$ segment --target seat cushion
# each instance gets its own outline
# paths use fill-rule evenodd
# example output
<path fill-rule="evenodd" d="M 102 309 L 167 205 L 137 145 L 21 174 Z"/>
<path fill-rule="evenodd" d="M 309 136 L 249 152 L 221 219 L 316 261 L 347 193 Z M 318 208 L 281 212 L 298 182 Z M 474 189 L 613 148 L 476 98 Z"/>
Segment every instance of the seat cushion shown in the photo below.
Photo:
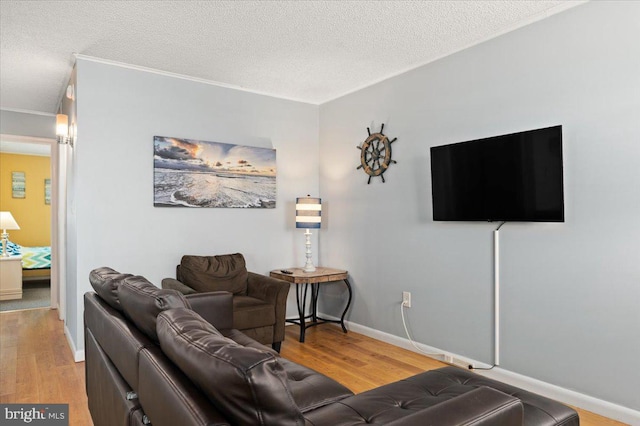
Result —
<path fill-rule="evenodd" d="M 227 338 L 192 310 L 184 309 L 172 309 L 161 313 L 158 317 L 157 330 L 162 350 L 192 381 L 198 385 L 211 401 L 233 424 L 250 425 L 301 425 L 306 424 L 288 386 L 287 375 L 277 356 L 270 352 L 242 346 Z"/>
<path fill-rule="evenodd" d="M 237 329 L 242 330 L 274 325 L 275 323 L 275 308 L 273 305 L 252 297 L 239 295 L 233 297 L 233 327 Z"/>
<path fill-rule="evenodd" d="M 211 256 L 199 256 L 187 255 L 183 256 L 179 266 L 177 279 L 183 283 L 199 292 L 222 291 L 227 291 L 236 294 L 243 295 L 247 293 L 247 281 L 248 273 L 243 255 L 239 253 L 234 254 Z"/>

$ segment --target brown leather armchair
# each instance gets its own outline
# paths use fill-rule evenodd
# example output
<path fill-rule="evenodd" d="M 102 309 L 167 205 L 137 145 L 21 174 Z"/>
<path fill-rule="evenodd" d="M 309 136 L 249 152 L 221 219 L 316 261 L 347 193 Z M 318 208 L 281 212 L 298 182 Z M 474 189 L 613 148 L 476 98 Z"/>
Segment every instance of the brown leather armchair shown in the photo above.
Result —
<path fill-rule="evenodd" d="M 184 294 L 218 291 L 227 291 L 233 293 L 233 328 L 238 329 L 248 336 L 263 344 L 270 344 L 276 351 L 280 350 L 281 343 L 284 339 L 284 334 L 287 296 L 290 286 L 287 282 L 247 271 L 245 260 L 241 253 L 212 256 L 200 256 L 186 255 L 182 257 L 180 265 L 177 266 L 176 279 L 166 278 L 162 280 L 162 287 L 177 290 Z"/>

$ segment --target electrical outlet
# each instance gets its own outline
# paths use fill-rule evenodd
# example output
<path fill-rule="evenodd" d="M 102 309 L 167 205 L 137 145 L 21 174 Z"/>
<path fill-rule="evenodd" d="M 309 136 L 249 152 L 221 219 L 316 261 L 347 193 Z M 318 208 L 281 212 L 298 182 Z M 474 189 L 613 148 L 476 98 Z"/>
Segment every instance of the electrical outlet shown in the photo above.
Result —
<path fill-rule="evenodd" d="M 411 306 L 411 293 L 406 291 L 403 291 L 402 296 L 403 294 L 403 306 L 410 308 Z"/>

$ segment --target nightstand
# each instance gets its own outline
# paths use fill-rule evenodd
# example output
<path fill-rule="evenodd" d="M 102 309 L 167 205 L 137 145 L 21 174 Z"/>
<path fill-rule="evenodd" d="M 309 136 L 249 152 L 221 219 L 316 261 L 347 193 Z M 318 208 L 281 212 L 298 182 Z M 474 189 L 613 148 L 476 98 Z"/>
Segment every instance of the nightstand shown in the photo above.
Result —
<path fill-rule="evenodd" d="M 22 256 L 14 256 L 4 257 L 0 256 L 0 300 L 5 300 L 22 299 Z"/>

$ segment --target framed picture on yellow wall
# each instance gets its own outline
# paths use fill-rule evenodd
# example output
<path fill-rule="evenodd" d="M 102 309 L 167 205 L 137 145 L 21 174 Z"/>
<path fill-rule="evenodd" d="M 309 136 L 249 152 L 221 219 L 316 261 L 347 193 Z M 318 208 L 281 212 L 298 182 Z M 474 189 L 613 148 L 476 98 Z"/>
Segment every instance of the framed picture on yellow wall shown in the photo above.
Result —
<path fill-rule="evenodd" d="M 25 172 L 12 172 L 12 198 L 26 198 L 26 183 Z"/>
<path fill-rule="evenodd" d="M 44 180 L 45 205 L 50 205 L 51 203 L 51 179 L 48 178 Z"/>

